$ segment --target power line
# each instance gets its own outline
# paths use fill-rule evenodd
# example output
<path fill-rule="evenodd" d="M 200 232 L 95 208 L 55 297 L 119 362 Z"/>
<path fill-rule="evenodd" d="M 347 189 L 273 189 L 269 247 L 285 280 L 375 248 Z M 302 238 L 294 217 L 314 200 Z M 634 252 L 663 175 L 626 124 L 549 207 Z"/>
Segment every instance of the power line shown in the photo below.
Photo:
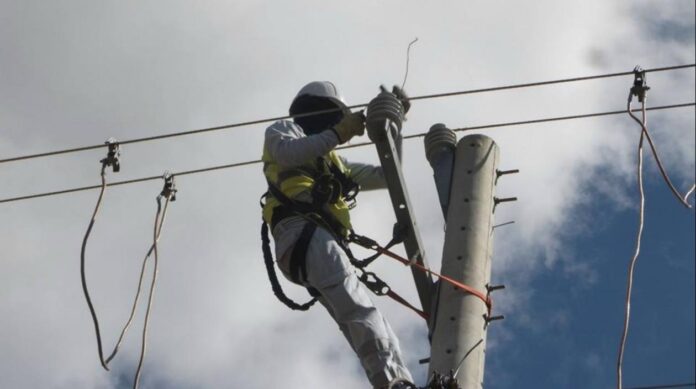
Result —
<path fill-rule="evenodd" d="M 625 114 L 627 110 L 620 110 L 585 114 L 555 117 L 512 122 L 507 122 L 459 128 L 452 130 L 458 132 L 492 128 L 505 127 L 549 122 L 560 121 Z M 0 203 L 6 203 L 65 194 L 97 189 L 102 185 L 92 185 L 62 190 L 2 199 L 0 199 Z M 263 163 L 260 159 L 184 171 L 172 175 L 182 176 L 233 168 Z M 119 186 L 161 179 L 163 175 L 157 175 L 146 177 L 109 183 L 106 186 Z M 680 108 L 696 106 L 696 102 L 685 103 L 651 107 L 647 108 L 648 111 Z M 363 142 L 339 147 L 336 149 L 348 149 L 362 147 L 374 144 L 371 142 Z M 405 139 L 410 139 L 424 137 L 427 133 L 420 133 L 402 137 Z"/>
<path fill-rule="evenodd" d="M 625 72 L 611 73 L 589 76 L 552 80 L 485 88 L 416 96 L 409 99 L 412 101 L 465 95 L 524 88 L 590 80 L 632 75 L 633 71 Z M 120 145 L 132 144 L 152 141 L 188 135 L 192 135 L 259 124 L 292 118 L 292 115 L 281 116 L 198 129 L 151 136 L 120 141 Z M 14 157 L 4 159 L 0 159 L 0 164 L 17 161 L 99 149 L 106 146 L 105 144 L 97 144 L 72 148 Z M 696 63 L 648 69 L 644 72 L 661 72 L 696 67 Z M 294 117 L 310 116 L 334 111 L 338 109 L 328 109 L 295 116 Z M 350 109 L 367 107 L 368 103 L 364 103 L 347 107 Z"/>
<path fill-rule="evenodd" d="M 627 389 L 668 389 L 685 388 L 689 388 L 696 387 L 696 383 L 692 382 L 693 383 L 671 384 L 654 385 L 650 386 L 630 387 L 624 388 Z"/>

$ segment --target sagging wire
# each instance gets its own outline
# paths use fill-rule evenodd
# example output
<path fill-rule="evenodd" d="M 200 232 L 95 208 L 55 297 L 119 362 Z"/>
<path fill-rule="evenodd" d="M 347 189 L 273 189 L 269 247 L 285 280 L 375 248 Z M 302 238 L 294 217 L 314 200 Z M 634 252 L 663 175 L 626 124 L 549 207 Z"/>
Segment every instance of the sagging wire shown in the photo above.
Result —
<path fill-rule="evenodd" d="M 689 195 L 694 191 L 695 185 L 682 197 L 671 182 L 660 160 L 659 155 L 649 133 L 647 125 L 647 111 L 646 106 L 647 92 L 650 88 L 647 84 L 645 78 L 645 71 L 637 66 L 634 70 L 634 83 L 628 94 L 627 109 L 628 115 L 641 126 L 641 132 L 638 147 L 637 181 L 639 193 L 639 222 L 634 253 L 630 262 L 628 270 L 623 326 L 617 361 L 617 389 L 623 389 L 623 362 L 630 320 L 630 307 L 635 267 L 639 256 L 644 225 L 645 215 L 645 196 L 643 178 L 643 149 L 644 139 L 647 139 L 664 181 L 681 204 L 688 208 L 693 208 L 687 201 Z M 641 104 L 641 119 L 635 116 L 630 106 L 635 95 Z"/>
<path fill-rule="evenodd" d="M 158 253 L 158 242 L 163 224 L 165 219 L 167 209 L 170 202 L 176 200 L 176 194 L 177 190 L 175 186 L 174 175 L 165 173 L 164 178 L 165 182 L 163 190 L 156 199 L 157 203 L 157 210 L 153 232 L 153 239 L 152 250 L 154 253 L 154 261 L 151 284 L 150 283 L 148 302 L 146 310 L 142 333 L 141 348 L 140 356 L 133 385 L 134 389 L 138 389 L 143 364 L 146 352 L 147 342 L 147 332 L 153 301 L 158 271 L 158 264 L 159 260 Z M 162 200 L 163 196 L 165 199 L 164 211 L 162 211 Z"/>
<path fill-rule="evenodd" d="M 645 197 L 643 183 L 643 148 L 644 132 L 641 132 L 638 149 L 637 180 L 640 198 L 639 207 L 639 222 L 635 246 L 635 250 L 632 258 L 629 264 L 625 306 L 623 327 L 617 362 L 617 388 L 622 389 L 622 373 L 623 361 L 630 319 L 630 306 L 633 283 L 633 279 L 635 267 L 640 251 L 644 222 Z M 646 114 L 643 110 L 642 119 L 643 124 L 646 120 Z"/>
<path fill-rule="evenodd" d="M 104 359 L 102 336 L 97 315 L 87 287 L 85 266 L 86 262 L 86 249 L 88 240 L 95 223 L 106 189 L 106 167 L 111 167 L 114 172 L 120 171 L 120 143 L 110 138 L 106 143 L 109 147 L 107 157 L 100 161 L 102 165 L 100 173 L 101 181 L 101 189 L 85 235 L 83 239 L 81 250 L 81 278 L 84 295 L 88 305 L 95 329 L 99 359 L 101 365 L 105 370 L 110 371 L 108 365 L 118 353 L 121 344 L 133 321 L 141 293 L 146 265 L 149 257 L 154 253 L 154 266 L 152 280 L 150 285 L 148 302 L 144 321 L 139 362 L 134 381 L 133 388 L 138 388 L 139 380 L 146 351 L 147 330 L 151 311 L 158 269 L 158 253 L 157 246 L 165 219 L 170 201 L 174 201 L 177 190 L 175 184 L 173 175 L 168 173 L 163 176 L 165 182 L 163 190 L 157 197 L 157 210 L 155 221 L 153 242 L 143 261 L 137 290 L 129 317 L 121 332 L 114 348 L 108 358 Z M 162 209 L 162 201 L 163 196 L 166 200 Z"/>
<path fill-rule="evenodd" d="M 85 257 L 87 243 L 93 227 L 103 199 L 107 185 L 105 174 L 107 167 L 112 167 L 113 172 L 120 172 L 120 144 L 113 139 L 110 139 L 105 142 L 108 147 L 107 157 L 101 160 L 101 170 L 100 174 L 101 180 L 101 186 L 99 196 L 82 242 L 81 251 L 81 282 L 84 295 L 88 305 L 95 329 L 98 351 L 99 360 L 103 368 L 108 371 L 107 362 L 104 360 L 102 342 L 98 318 L 95 310 L 87 287 L 85 266 L 86 262 Z"/>
<path fill-rule="evenodd" d="M 414 37 L 416 38 L 410 42 L 407 48 L 406 58 L 405 73 L 401 88 L 403 90 L 405 86 L 409 73 L 410 55 L 411 47 L 418 41 L 418 37 Z"/>
<path fill-rule="evenodd" d="M 684 206 L 688 208 L 693 208 L 688 202 L 688 197 L 696 188 L 696 182 L 685 195 L 681 195 L 671 181 L 661 161 L 653 141 L 648 130 L 645 118 L 646 92 L 650 89 L 645 82 L 645 71 L 638 66 L 634 71 L 636 74 L 634 85 L 629 93 L 627 111 L 631 118 L 641 125 L 642 132 L 647 140 L 660 172 L 664 181 L 678 201 Z M 630 108 L 631 102 L 634 95 L 638 96 L 638 101 L 642 104 L 641 109 L 643 117 L 642 121 L 635 116 Z"/>
<path fill-rule="evenodd" d="M 165 182 L 163 191 L 158 198 L 158 211 L 156 219 L 160 220 L 155 222 L 159 224 L 156 236 L 153 243 L 143 259 L 137 288 L 130 314 L 125 324 L 122 329 L 117 342 L 111 354 L 106 360 L 107 364 L 115 357 L 124 338 L 131 325 L 135 315 L 141 294 L 146 267 L 149 257 L 153 254 L 156 244 L 159 240 L 164 222 L 165 221 L 169 203 L 170 202 L 169 197 L 164 194 L 166 189 L 167 193 L 171 193 L 171 201 L 175 201 L 175 196 L 176 190 L 173 175 L 166 173 L 162 176 Z M 160 207 L 160 197 L 164 196 L 167 197 L 162 214 L 161 219 L 159 219 Z"/>

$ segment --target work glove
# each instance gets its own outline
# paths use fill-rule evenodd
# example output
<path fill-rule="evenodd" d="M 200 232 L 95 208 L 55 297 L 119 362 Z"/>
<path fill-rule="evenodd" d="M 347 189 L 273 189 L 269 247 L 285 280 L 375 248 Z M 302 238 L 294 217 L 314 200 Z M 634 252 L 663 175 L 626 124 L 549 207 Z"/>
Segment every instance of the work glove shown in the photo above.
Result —
<path fill-rule="evenodd" d="M 333 128 L 341 144 L 348 142 L 353 136 L 362 136 L 365 132 L 365 117 L 364 112 L 360 111 L 355 113 L 349 112 L 345 113 L 342 120 Z"/>

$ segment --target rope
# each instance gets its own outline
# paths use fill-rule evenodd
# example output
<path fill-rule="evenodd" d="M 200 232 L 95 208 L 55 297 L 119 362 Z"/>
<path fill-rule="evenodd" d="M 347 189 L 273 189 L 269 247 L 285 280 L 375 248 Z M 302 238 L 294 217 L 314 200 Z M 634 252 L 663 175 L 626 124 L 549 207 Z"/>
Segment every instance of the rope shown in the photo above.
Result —
<path fill-rule="evenodd" d="M 614 115 L 625 114 L 625 110 L 612 111 L 578 115 L 555 117 L 550 118 L 492 124 L 459 128 L 452 130 L 457 132 L 462 131 L 470 131 L 482 129 L 523 125 L 539 123 L 579 119 Z M 96 189 L 100 189 L 100 185 L 94 185 L 61 190 L 1 199 L 0 203 L 6 203 L 78 192 Z M 176 173 L 175 176 L 181 176 L 253 165 L 263 163 L 260 159 L 196 169 Z M 161 175 L 146 177 L 109 183 L 107 186 L 115 186 L 126 185 L 160 179 Z M 648 111 L 680 108 L 696 106 L 696 102 L 684 103 L 652 107 L 645 109 Z M 372 142 L 365 142 L 339 147 L 336 149 L 348 149 L 361 147 L 372 145 Z M 402 137 L 405 139 L 410 139 L 424 137 L 427 133 L 420 133 Z"/>
<path fill-rule="evenodd" d="M 375 243 L 363 245 L 362 243 L 367 243 L 359 240 L 353 242 L 365 248 L 374 250 L 381 254 L 385 255 L 398 261 L 407 266 L 411 266 L 440 279 L 463 291 L 476 297 L 482 301 L 487 307 L 489 315 L 492 310 L 492 301 L 488 295 L 479 291 L 474 288 L 452 278 L 436 272 L 416 262 L 412 262 L 405 258 Z"/>
<path fill-rule="evenodd" d="M 422 100 L 498 91 L 524 88 L 590 80 L 632 75 L 634 72 L 620 72 L 596 75 L 544 81 L 501 86 L 433 94 L 412 97 L 408 100 Z M 316 115 L 337 111 L 341 109 L 327 109 L 294 116 L 288 115 L 267 118 L 193 130 L 170 133 L 127 140 L 118 142 L 122 145 L 153 141 L 157 140 L 216 131 L 271 122 L 279 120 Z M 65 149 L 8 158 L 0 160 L 0 164 L 17 161 L 85 151 L 98 149 L 105 146 L 102 144 L 98 144 Z M 644 72 L 661 72 L 696 67 L 696 64 L 685 64 L 649 69 Z M 365 103 L 347 107 L 348 109 L 363 108 L 369 104 Z"/>
<path fill-rule="evenodd" d="M 306 303 L 302 304 L 297 303 L 285 295 L 276 274 L 274 266 L 273 256 L 270 247 L 270 243 L 268 229 L 268 225 L 263 221 L 261 228 L 262 249 L 264 257 L 264 260 L 268 276 L 275 296 L 284 304 L 289 308 L 293 310 L 306 311 L 314 305 L 318 300 L 318 298 L 314 297 Z"/>

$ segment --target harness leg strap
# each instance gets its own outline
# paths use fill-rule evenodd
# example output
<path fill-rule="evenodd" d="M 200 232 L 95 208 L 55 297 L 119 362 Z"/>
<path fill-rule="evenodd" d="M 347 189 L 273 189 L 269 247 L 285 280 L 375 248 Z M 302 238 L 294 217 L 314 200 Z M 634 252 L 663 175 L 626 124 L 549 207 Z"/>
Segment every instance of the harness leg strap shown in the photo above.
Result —
<path fill-rule="evenodd" d="M 317 226 L 314 222 L 307 222 L 303 228 L 297 241 L 292 251 L 289 266 L 291 279 L 295 282 L 299 284 L 306 282 L 307 278 L 306 259 L 308 248 Z"/>

